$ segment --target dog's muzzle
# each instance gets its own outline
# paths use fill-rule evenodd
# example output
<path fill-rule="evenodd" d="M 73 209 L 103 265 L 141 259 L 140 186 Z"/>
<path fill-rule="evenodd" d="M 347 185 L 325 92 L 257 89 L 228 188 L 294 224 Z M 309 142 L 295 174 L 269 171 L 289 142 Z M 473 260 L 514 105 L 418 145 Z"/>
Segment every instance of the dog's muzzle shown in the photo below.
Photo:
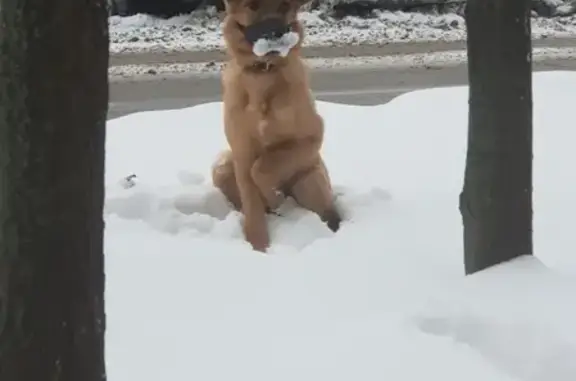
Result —
<path fill-rule="evenodd" d="M 291 29 L 290 25 L 285 24 L 284 20 L 271 18 L 250 25 L 245 28 L 244 33 L 246 39 L 250 44 L 254 44 L 260 39 L 277 39 L 281 38 L 284 34 L 289 33 Z"/>

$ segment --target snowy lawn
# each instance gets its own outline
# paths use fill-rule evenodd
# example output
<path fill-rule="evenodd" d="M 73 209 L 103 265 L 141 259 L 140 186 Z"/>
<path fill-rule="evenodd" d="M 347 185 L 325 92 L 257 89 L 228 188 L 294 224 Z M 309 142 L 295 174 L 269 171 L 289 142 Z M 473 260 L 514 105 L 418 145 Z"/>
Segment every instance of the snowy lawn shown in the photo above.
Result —
<path fill-rule="evenodd" d="M 464 18 L 456 13 L 443 14 L 408 12 L 376 12 L 372 18 L 362 18 L 349 16 L 342 19 L 336 19 L 320 11 L 301 12 L 299 16 L 306 29 L 305 46 L 339 46 L 344 47 L 352 45 L 379 44 L 420 41 L 450 41 L 465 40 L 466 34 Z M 167 51 L 206 50 L 223 49 L 223 43 L 220 25 L 221 17 L 213 7 L 168 19 L 163 19 L 141 14 L 126 17 L 114 16 L 109 18 L 111 49 L 112 53 L 151 51 L 163 52 Z M 550 18 L 538 17 L 532 18 L 532 38 L 576 37 L 576 16 Z"/>
<path fill-rule="evenodd" d="M 463 87 L 418 91 L 402 95 L 384 106 L 360 107 L 318 102 L 327 127 L 324 155 L 339 194 L 338 200 L 347 218 L 340 231 L 333 235 L 316 216 L 288 204 L 282 208 L 283 216 L 270 218 L 273 246 L 268 256 L 252 252 L 242 238 L 239 215 L 231 211 L 222 196 L 210 184 L 209 171 L 216 154 L 225 146 L 221 122 L 221 104 L 212 103 L 181 110 L 139 113 L 109 121 L 107 148 L 106 249 L 107 359 L 110 381 L 295 381 L 437 380 L 450 381 L 572 381 L 576 379 L 576 307 L 573 302 L 576 291 L 576 236 L 571 222 L 576 210 L 574 198 L 576 183 L 571 164 L 576 161 L 574 119 L 576 72 L 552 72 L 535 74 L 535 257 L 522 258 L 468 278 L 463 277 L 462 252 L 462 226 L 457 204 L 464 168 L 467 116 L 467 89 Z M 132 173 L 138 176 L 133 182 L 120 180 Z"/>

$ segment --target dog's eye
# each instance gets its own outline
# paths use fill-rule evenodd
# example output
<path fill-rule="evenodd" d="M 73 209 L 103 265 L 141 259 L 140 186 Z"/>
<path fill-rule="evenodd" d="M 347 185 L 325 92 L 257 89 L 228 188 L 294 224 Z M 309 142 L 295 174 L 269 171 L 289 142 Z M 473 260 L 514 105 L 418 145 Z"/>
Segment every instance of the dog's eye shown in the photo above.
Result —
<path fill-rule="evenodd" d="M 282 1 L 279 6 L 278 11 L 281 13 L 285 13 L 289 11 L 290 7 L 290 5 L 288 1 Z"/>
<path fill-rule="evenodd" d="M 253 0 L 248 3 L 248 8 L 253 11 L 257 11 L 259 7 L 260 4 L 259 3 L 257 0 Z"/>

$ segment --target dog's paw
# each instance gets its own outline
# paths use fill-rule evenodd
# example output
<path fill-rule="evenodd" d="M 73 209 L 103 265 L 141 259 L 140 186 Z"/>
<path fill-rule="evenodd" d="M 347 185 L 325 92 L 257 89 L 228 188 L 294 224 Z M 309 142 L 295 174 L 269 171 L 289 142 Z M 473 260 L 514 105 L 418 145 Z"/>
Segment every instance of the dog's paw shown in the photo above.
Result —
<path fill-rule="evenodd" d="M 247 237 L 247 240 L 251 245 L 254 251 L 257 251 L 265 254 L 270 245 L 269 239 L 261 237 L 257 237 L 249 236 L 251 237 Z"/>
<path fill-rule="evenodd" d="M 338 211 L 334 209 L 331 209 L 327 211 L 322 215 L 322 220 L 326 223 L 328 227 L 332 232 L 337 232 L 340 228 L 340 224 L 341 226 L 342 219 Z"/>
<path fill-rule="evenodd" d="M 252 248 L 256 251 L 265 253 L 270 245 L 270 240 L 265 221 L 260 223 L 255 223 L 249 220 L 245 220 L 244 227 L 244 233 L 246 241 L 251 244 Z"/>

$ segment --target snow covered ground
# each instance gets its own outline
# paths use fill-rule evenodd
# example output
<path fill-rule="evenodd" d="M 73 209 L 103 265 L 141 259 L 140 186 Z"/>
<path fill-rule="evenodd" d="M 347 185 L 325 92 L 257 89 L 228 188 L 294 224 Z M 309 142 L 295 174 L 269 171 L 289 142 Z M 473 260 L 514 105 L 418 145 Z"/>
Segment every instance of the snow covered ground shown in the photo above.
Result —
<path fill-rule="evenodd" d="M 466 35 L 464 19 L 456 14 L 436 14 L 393 12 L 376 12 L 374 18 L 346 17 L 340 20 L 328 16 L 319 11 L 302 12 L 300 17 L 306 27 L 307 39 L 304 46 L 340 46 L 370 44 L 381 44 L 418 41 L 447 41 L 464 40 Z M 207 9 L 165 20 L 145 15 L 138 15 L 126 17 L 112 16 L 109 21 L 110 27 L 111 52 L 162 51 L 207 50 L 221 49 L 223 45 L 220 28 L 220 17 L 214 9 Z M 532 19 L 534 38 L 559 37 L 576 37 L 576 15 L 567 17 L 547 18 L 536 17 Z"/>
<path fill-rule="evenodd" d="M 279 217 L 270 217 L 273 245 L 268 256 L 253 252 L 242 239 L 239 214 L 231 211 L 221 194 L 210 185 L 209 172 L 214 157 L 225 145 L 221 122 L 221 104 L 211 103 L 185 109 L 134 114 L 108 121 L 106 185 L 107 366 L 110 381 L 228 381 L 233 380 L 270 381 L 436 380 L 453 381 L 573 381 L 576 377 L 576 307 L 573 302 L 576 291 L 576 237 L 572 220 L 576 212 L 576 181 L 568 163 L 576 161 L 572 108 L 575 100 L 576 72 L 550 72 L 534 74 L 535 116 L 535 258 L 525 257 L 468 278 L 463 277 L 461 221 L 457 205 L 464 167 L 467 117 L 467 89 L 462 87 L 415 91 L 401 96 L 386 105 L 364 107 L 318 102 L 327 127 L 324 153 L 346 220 L 338 234 L 331 233 L 316 216 L 286 203 Z"/>
<path fill-rule="evenodd" d="M 374 68 L 415 68 L 446 67 L 467 63 L 467 52 L 463 50 L 448 51 L 381 56 L 338 57 L 334 58 L 309 58 L 305 60 L 309 69 L 352 69 L 361 67 L 365 69 Z M 133 78 L 137 77 L 142 78 L 158 76 L 164 76 L 168 77 L 181 75 L 188 77 L 194 75 L 219 75 L 223 66 L 223 62 L 210 62 L 143 64 L 111 66 L 108 71 L 111 79 Z M 534 47 L 533 52 L 533 63 L 554 60 L 576 60 L 576 48 L 564 47 L 560 48 L 546 47 Z"/>

